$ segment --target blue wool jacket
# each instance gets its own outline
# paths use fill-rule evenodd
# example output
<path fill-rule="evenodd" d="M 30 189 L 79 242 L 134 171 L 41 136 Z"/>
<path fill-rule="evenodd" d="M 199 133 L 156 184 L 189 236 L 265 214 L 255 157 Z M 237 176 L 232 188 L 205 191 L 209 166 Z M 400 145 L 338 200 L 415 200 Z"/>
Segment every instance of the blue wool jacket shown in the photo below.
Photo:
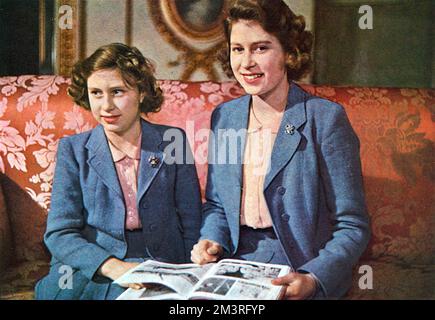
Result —
<path fill-rule="evenodd" d="M 36 298 L 45 299 L 63 298 L 67 299 L 90 298 L 103 298 L 111 282 L 97 275 L 97 271 L 104 261 L 111 257 L 123 260 L 127 251 L 127 244 L 125 240 L 125 208 L 123 195 L 103 127 L 100 125 L 91 131 L 61 139 L 59 143 L 51 203 L 44 240 L 53 257 L 49 274 L 36 286 Z M 190 262 L 190 251 L 198 239 L 201 222 L 201 205 L 200 190 L 195 166 L 192 162 L 186 163 L 187 158 L 192 158 L 185 135 L 182 130 L 154 124 L 141 120 L 142 131 L 141 158 L 138 173 L 138 185 L 137 204 L 147 246 L 144 250 L 144 255 L 162 261 L 174 263 Z M 183 139 L 183 163 L 167 164 L 167 156 L 164 151 L 171 141 L 164 141 L 163 136 L 168 129 L 178 131 Z M 74 290 L 59 290 L 59 280 L 63 273 L 58 269 L 64 264 L 74 269 Z"/>
<path fill-rule="evenodd" d="M 318 278 L 324 297 L 342 297 L 351 285 L 352 268 L 366 247 L 370 236 L 369 221 L 366 210 L 359 153 L 359 141 L 350 124 L 343 108 L 335 103 L 309 94 L 293 83 L 289 91 L 286 109 L 272 150 L 270 169 L 265 178 L 264 193 L 273 223 L 273 227 L 285 251 L 290 266 L 301 272 L 310 272 Z M 220 243 L 230 256 L 237 251 L 239 240 L 240 214 L 242 187 L 242 164 L 251 97 L 248 95 L 220 105 L 212 114 L 211 126 L 214 139 L 210 139 L 208 178 L 206 192 L 206 202 L 203 208 L 203 225 L 201 231 L 201 239 L 209 239 Z M 239 141 L 228 142 L 231 130 L 238 135 Z M 236 157 L 233 163 L 231 157 Z"/>

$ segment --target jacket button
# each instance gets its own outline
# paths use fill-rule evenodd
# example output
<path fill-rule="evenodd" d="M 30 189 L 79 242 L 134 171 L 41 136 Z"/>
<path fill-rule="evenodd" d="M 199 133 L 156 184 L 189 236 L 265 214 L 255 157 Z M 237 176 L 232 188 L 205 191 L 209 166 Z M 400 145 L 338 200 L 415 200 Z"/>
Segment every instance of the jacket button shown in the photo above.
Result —
<path fill-rule="evenodd" d="M 141 207 L 144 209 L 147 209 L 148 207 L 147 203 L 143 202 L 145 203 L 142 203 Z"/>
<path fill-rule="evenodd" d="M 281 217 L 283 220 L 288 222 L 290 218 L 287 214 L 282 214 Z"/>
<path fill-rule="evenodd" d="M 284 195 L 286 192 L 286 188 L 281 186 L 277 188 L 277 192 L 281 195 Z"/>
<path fill-rule="evenodd" d="M 150 224 L 149 226 L 149 230 L 152 231 L 156 231 L 157 227 L 155 224 Z"/>

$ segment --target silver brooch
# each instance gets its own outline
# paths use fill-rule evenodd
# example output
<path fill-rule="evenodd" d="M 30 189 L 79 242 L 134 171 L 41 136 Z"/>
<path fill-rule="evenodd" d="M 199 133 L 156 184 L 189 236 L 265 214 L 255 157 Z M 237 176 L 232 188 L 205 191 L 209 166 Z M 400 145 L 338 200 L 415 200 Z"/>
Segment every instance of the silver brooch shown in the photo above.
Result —
<path fill-rule="evenodd" d="M 288 134 L 293 135 L 295 131 L 296 127 L 291 124 L 287 124 L 285 127 L 285 131 L 287 135 Z"/>
<path fill-rule="evenodd" d="M 151 156 L 148 160 L 148 161 L 153 168 L 157 167 L 159 165 L 160 161 L 160 159 L 154 156 Z"/>

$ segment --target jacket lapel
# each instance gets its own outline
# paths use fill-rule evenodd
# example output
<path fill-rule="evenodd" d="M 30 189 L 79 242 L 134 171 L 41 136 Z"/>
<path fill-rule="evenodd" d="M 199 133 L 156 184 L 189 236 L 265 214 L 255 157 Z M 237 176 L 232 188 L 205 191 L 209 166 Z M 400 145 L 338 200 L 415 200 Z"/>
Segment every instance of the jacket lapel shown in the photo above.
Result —
<path fill-rule="evenodd" d="M 86 148 L 89 150 L 90 156 L 87 162 L 93 169 L 97 174 L 106 186 L 113 191 L 120 197 L 123 199 L 123 196 L 113 160 L 108 143 L 107 139 L 105 135 L 103 127 L 99 124 L 92 132 L 87 144 L 86 143 Z"/>
<path fill-rule="evenodd" d="M 138 188 L 137 201 L 139 201 L 149 187 L 152 181 L 163 164 L 164 156 L 163 152 L 159 148 L 162 141 L 162 137 L 156 130 L 152 128 L 150 124 L 141 119 L 142 132 L 141 153 L 141 158 L 138 170 Z M 92 132 L 89 140 L 86 146 L 90 153 L 88 163 L 98 175 L 105 185 L 113 191 L 122 199 L 124 198 L 108 143 L 103 127 L 99 124 Z"/>
<path fill-rule="evenodd" d="M 274 178 L 283 167 L 289 162 L 296 151 L 301 140 L 301 136 L 298 130 L 306 121 L 305 100 L 305 95 L 302 89 L 293 83 L 292 84 L 289 92 L 287 104 L 273 148 L 271 157 L 270 168 L 265 178 L 264 189 L 266 189 Z"/>
<path fill-rule="evenodd" d="M 241 98 L 232 110 L 232 112 L 228 118 L 225 133 L 229 135 L 229 140 L 221 138 L 217 140 L 222 144 L 217 148 L 221 153 L 224 148 L 226 157 L 225 164 L 226 169 L 223 172 L 225 176 L 223 178 L 223 190 L 237 190 L 237 192 L 226 192 L 227 197 L 227 204 L 231 206 L 232 210 L 230 210 L 238 215 L 241 204 L 242 178 L 242 167 L 244 155 L 244 150 L 246 142 L 246 136 L 248 123 L 249 113 L 250 96 L 246 95 Z M 230 135 L 237 134 L 238 143 L 235 150 L 228 141 L 235 141 L 235 138 Z M 234 152 L 237 152 L 237 156 L 234 158 Z M 232 129 L 235 131 L 228 131 Z"/>
<path fill-rule="evenodd" d="M 154 179 L 162 166 L 165 157 L 163 152 L 160 148 L 162 141 L 162 137 L 149 123 L 142 119 L 141 122 L 142 130 L 141 154 L 138 172 L 138 186 L 137 201 L 138 203 L 148 189 Z"/>

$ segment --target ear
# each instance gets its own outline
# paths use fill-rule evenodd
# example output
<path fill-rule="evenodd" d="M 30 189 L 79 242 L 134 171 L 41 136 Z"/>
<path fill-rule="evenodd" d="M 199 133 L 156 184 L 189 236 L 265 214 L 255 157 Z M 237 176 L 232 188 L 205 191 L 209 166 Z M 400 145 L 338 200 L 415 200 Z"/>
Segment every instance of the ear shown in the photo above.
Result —
<path fill-rule="evenodd" d="M 286 66 L 290 68 L 294 68 L 296 63 L 296 58 L 294 54 L 288 53 L 287 52 L 285 62 Z"/>
<path fill-rule="evenodd" d="M 286 53 L 285 57 L 285 61 L 286 65 L 287 65 L 291 64 L 293 57 L 290 53 Z"/>

